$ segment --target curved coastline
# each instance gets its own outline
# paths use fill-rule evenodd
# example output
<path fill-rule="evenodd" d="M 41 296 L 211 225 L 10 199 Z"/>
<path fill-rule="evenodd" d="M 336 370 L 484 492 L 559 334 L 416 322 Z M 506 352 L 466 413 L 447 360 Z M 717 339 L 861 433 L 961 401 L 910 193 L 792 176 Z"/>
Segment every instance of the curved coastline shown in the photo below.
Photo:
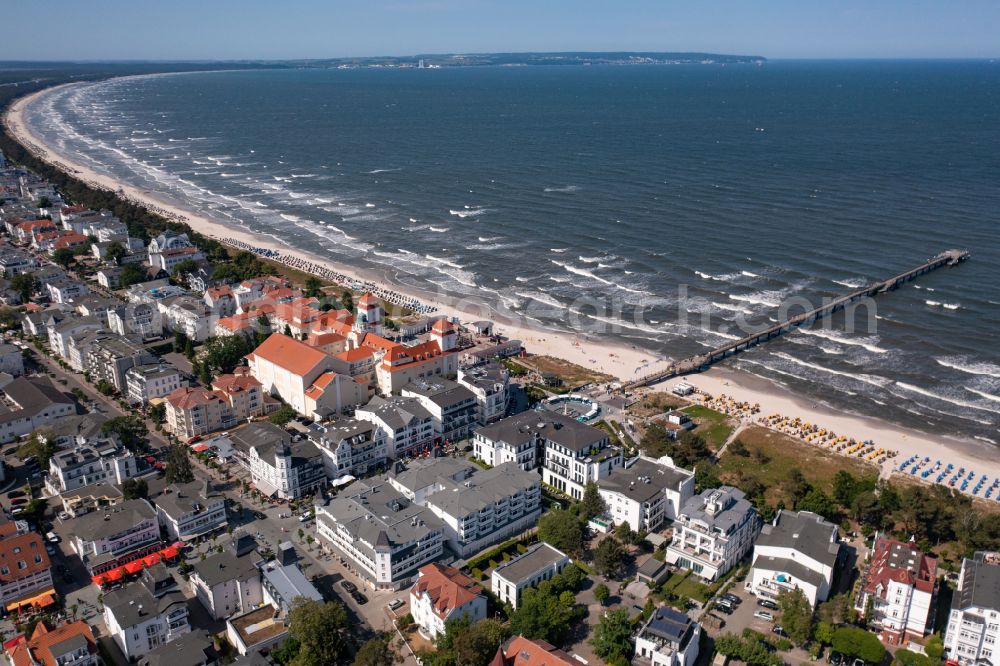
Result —
<path fill-rule="evenodd" d="M 522 341 L 532 353 L 555 356 L 621 378 L 630 378 L 640 366 L 648 372 L 660 361 L 651 352 L 556 330 L 542 330 L 525 324 L 522 315 L 492 303 L 486 298 L 458 298 L 442 292 L 433 294 L 408 286 L 393 284 L 384 276 L 335 263 L 325 258 L 286 244 L 275 238 L 224 225 L 195 210 L 189 210 L 161 198 L 154 192 L 136 187 L 95 172 L 42 144 L 24 120 L 25 108 L 41 96 L 67 86 L 89 85 L 85 83 L 68 83 L 39 90 L 12 101 L 3 115 L 3 123 L 9 135 L 38 159 L 66 172 L 93 188 L 104 190 L 143 206 L 167 219 L 187 225 L 193 230 L 236 249 L 256 248 L 284 258 L 284 263 L 308 272 L 310 265 L 391 291 L 421 302 L 467 322 L 489 318 L 496 322 L 497 331 Z M 766 379 L 723 367 L 716 367 L 704 373 L 687 378 L 688 382 L 713 395 L 724 393 L 737 399 L 760 404 L 764 413 L 778 412 L 800 417 L 859 440 L 874 439 L 878 444 L 899 451 L 895 464 L 912 454 L 937 458 L 1000 478 L 1000 462 L 995 461 L 995 448 L 976 441 L 926 433 L 897 426 L 874 417 L 846 414 L 788 391 Z M 169 72 L 119 78 L 175 75 Z M 881 470 L 887 475 L 893 466 L 892 459 Z"/>

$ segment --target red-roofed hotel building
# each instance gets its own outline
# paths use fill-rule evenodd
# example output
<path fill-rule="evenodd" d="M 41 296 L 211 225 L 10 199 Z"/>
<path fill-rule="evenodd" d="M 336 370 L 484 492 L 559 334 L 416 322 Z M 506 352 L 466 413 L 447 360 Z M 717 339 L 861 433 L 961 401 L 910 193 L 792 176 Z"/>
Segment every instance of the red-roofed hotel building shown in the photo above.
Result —
<path fill-rule="evenodd" d="M 932 630 L 937 588 L 937 561 L 912 543 L 904 543 L 880 535 L 875 542 L 868 565 L 863 574 L 855 606 L 859 612 L 866 614 L 871 627 L 877 630 L 881 639 L 889 645 L 904 645 L 912 638 L 921 638 Z"/>

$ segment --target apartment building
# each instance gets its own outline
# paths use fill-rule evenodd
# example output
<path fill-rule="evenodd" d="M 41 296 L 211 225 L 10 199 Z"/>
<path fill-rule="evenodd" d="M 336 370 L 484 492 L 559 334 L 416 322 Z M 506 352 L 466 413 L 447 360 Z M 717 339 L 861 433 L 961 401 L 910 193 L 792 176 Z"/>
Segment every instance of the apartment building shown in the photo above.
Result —
<path fill-rule="evenodd" d="M 976 552 L 973 558 L 964 558 L 957 588 L 953 596 L 944 639 L 947 663 L 957 663 L 961 666 L 973 666 L 979 664 L 993 663 L 993 654 L 1000 640 L 1000 556 L 993 552 Z"/>
<path fill-rule="evenodd" d="M 315 493 L 328 483 L 322 454 L 317 446 L 308 440 L 293 441 L 291 435 L 283 429 L 268 422 L 256 422 L 229 433 L 234 447 L 235 460 L 249 472 L 251 482 L 257 490 L 266 496 L 287 500 L 295 500 Z"/>
<path fill-rule="evenodd" d="M 701 633 L 701 626 L 686 615 L 669 607 L 662 606 L 655 609 L 636 635 L 634 664 L 644 666 L 694 666 L 698 658 Z"/>
<path fill-rule="evenodd" d="M 567 555 L 545 542 L 539 542 L 510 561 L 499 564 L 493 571 L 491 577 L 491 589 L 501 603 L 509 603 L 514 610 L 519 607 L 525 589 L 536 587 L 540 582 L 550 579 L 561 572 L 571 561 Z"/>
<path fill-rule="evenodd" d="M 937 592 L 937 560 L 919 549 L 914 543 L 903 543 L 882 535 L 877 537 L 861 579 L 861 584 L 855 599 L 855 608 L 866 616 L 870 627 L 876 630 L 883 641 L 891 645 L 905 645 L 910 639 L 921 638 L 932 631 Z"/>
<path fill-rule="evenodd" d="M 840 546 L 837 526 L 810 512 L 796 512 L 780 510 L 772 523 L 764 525 L 754 545 L 752 569 L 745 584 L 746 588 L 756 596 L 776 601 L 781 592 L 799 589 L 813 607 L 828 598 L 835 570 L 840 558 Z"/>
<path fill-rule="evenodd" d="M 674 534 L 666 552 L 666 561 L 679 567 L 688 569 L 703 579 L 711 581 L 726 573 L 748 553 L 761 527 L 761 519 L 742 491 L 729 486 L 713 489 L 708 489 L 688 500 L 674 522 Z"/>
<path fill-rule="evenodd" d="M 694 494 L 695 487 L 694 472 L 675 467 L 670 458 L 666 457 L 656 460 L 641 456 L 626 463 L 625 467 L 619 468 L 597 481 L 599 493 L 605 503 L 608 516 L 615 524 L 628 523 L 633 531 L 644 530 L 648 532 L 657 530 L 667 521 L 674 521 L 682 507 Z"/>
<path fill-rule="evenodd" d="M 470 578 L 453 567 L 436 563 L 432 563 L 420 568 L 416 582 L 410 592 L 410 613 L 424 636 L 434 639 L 445 633 L 447 622 L 464 617 L 473 623 L 486 617 L 486 598 L 481 587 Z"/>

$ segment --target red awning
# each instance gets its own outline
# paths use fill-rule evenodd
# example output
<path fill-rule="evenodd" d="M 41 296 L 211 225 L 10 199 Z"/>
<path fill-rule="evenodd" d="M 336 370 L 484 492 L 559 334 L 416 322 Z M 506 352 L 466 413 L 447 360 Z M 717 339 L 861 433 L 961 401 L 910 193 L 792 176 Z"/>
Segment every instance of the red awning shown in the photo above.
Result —
<path fill-rule="evenodd" d="M 178 549 L 172 546 L 163 549 L 159 552 L 162 557 L 168 559 L 172 559 L 178 557 L 180 553 L 179 553 Z"/>
<path fill-rule="evenodd" d="M 122 578 L 124 574 L 123 570 L 121 568 L 117 568 L 105 573 L 108 581 L 116 581 Z"/>
<path fill-rule="evenodd" d="M 142 559 L 143 564 L 147 567 L 151 567 L 156 564 L 160 562 L 161 558 L 159 553 L 153 553 L 148 555 Z"/>
<path fill-rule="evenodd" d="M 144 568 L 142 561 L 136 560 L 126 564 L 124 568 L 130 574 L 134 574 L 140 572 Z"/>
<path fill-rule="evenodd" d="M 199 453 L 207 450 L 210 448 L 209 445 L 205 444 L 201 443 L 203 444 L 198 444 L 192 447 L 191 447 L 193 451 Z"/>
<path fill-rule="evenodd" d="M 177 541 L 170 545 L 174 548 L 175 548 L 179 550 L 183 550 L 187 545 L 187 543 L 183 541 Z"/>
<path fill-rule="evenodd" d="M 92 583 L 93 583 L 99 586 L 103 585 L 106 581 L 106 577 L 102 574 L 98 575 L 92 577 Z"/>

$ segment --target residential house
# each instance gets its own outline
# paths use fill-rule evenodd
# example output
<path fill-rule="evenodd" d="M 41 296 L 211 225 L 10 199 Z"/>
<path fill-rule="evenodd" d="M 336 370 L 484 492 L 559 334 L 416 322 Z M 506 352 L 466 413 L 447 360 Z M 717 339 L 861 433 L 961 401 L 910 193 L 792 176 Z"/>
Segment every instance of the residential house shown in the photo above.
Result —
<path fill-rule="evenodd" d="M 227 523 L 226 498 L 213 487 L 210 481 L 206 480 L 202 482 L 196 481 L 189 483 L 168 485 L 155 499 L 157 519 L 170 539 L 188 541 L 213 533 L 226 527 Z"/>
<path fill-rule="evenodd" d="M 427 506 L 443 523 L 445 536 L 452 550 L 461 557 L 467 557 L 487 547 L 503 541 L 533 526 L 540 515 L 541 490 L 538 475 L 521 469 L 515 464 L 509 463 L 487 470 L 467 461 L 448 458 L 430 458 L 405 464 L 397 463 L 387 477 L 389 483 L 406 497 L 418 504 Z"/>
<path fill-rule="evenodd" d="M 745 584 L 747 589 L 758 597 L 776 601 L 781 592 L 799 589 L 813 607 L 827 599 L 830 593 L 835 569 L 839 560 L 840 550 L 837 526 L 810 512 L 795 512 L 780 509 L 773 522 L 763 527 L 754 545 L 752 568 Z"/>
<path fill-rule="evenodd" d="M 50 630 L 43 621 L 37 623 L 30 637 L 22 636 L 5 644 L 6 653 L 12 666 L 98 666 L 100 659 L 94 636 L 88 624 L 82 620 L 76 620 L 56 627 Z"/>
<path fill-rule="evenodd" d="M 1000 641 L 1000 556 L 993 552 L 976 552 L 974 558 L 964 558 L 957 587 L 953 595 L 944 638 L 945 657 L 948 663 L 956 663 L 962 666 L 971 666 L 994 663 L 992 652 Z"/>
<path fill-rule="evenodd" d="M 542 466 L 542 481 L 577 500 L 582 499 L 586 485 L 591 482 L 597 482 L 623 465 L 621 449 L 610 445 L 607 433 L 602 430 L 582 423 L 562 414 L 552 413 L 546 415 L 546 420 L 551 420 L 552 426 L 544 428 L 543 437 L 544 454 Z"/>
<path fill-rule="evenodd" d="M 694 666 L 698 659 L 701 634 L 701 626 L 685 614 L 666 606 L 660 606 L 655 609 L 636 636 L 633 664 L 656 666 Z"/>
<path fill-rule="evenodd" d="M 239 464 L 249 471 L 251 481 L 256 489 L 266 496 L 287 500 L 296 500 L 304 496 L 313 494 L 326 485 L 327 481 L 322 454 L 315 444 L 307 440 L 294 441 L 287 431 L 269 422 L 254 422 L 230 433 L 235 452 L 235 458 Z"/>
<path fill-rule="evenodd" d="M 114 440 L 103 438 L 95 438 L 85 444 L 58 451 L 50 457 L 46 489 L 52 494 L 59 494 L 97 483 L 109 483 L 120 484 L 124 481 L 139 475 L 139 462 L 135 455 L 119 446 Z"/>
<path fill-rule="evenodd" d="M 32 598 L 46 591 L 50 594 L 54 594 L 50 560 L 45 548 L 45 543 L 39 533 L 22 530 L 16 522 L 3 519 L 0 523 L 0 603 L 7 607 L 8 603 Z"/>
<path fill-rule="evenodd" d="M 75 413 L 75 402 L 56 388 L 49 379 L 19 377 L 0 388 L 3 398 L 0 404 L 0 443 L 7 443 L 41 428 L 55 424 L 60 419 Z"/>
<path fill-rule="evenodd" d="M 183 595 L 175 590 L 160 597 L 155 597 L 144 582 L 135 582 L 125 587 L 107 592 L 103 600 L 104 610 L 103 615 L 108 631 L 127 659 L 137 659 L 163 645 L 180 638 L 190 632 L 187 603 Z"/>
<path fill-rule="evenodd" d="M 234 538 L 231 544 L 222 551 L 211 555 L 194 565 L 190 579 L 195 595 L 214 620 L 221 620 L 253 609 L 263 604 L 263 591 L 259 566 L 261 559 L 251 544 L 248 549 L 241 549 L 239 539 Z"/>
<path fill-rule="evenodd" d="M 65 304 L 70 303 L 81 297 L 90 293 L 89 289 L 85 283 L 80 281 L 68 279 L 48 282 L 45 287 L 51 301 L 55 303 Z"/>
<path fill-rule="evenodd" d="M 482 426 L 501 420 L 506 414 L 510 402 L 509 383 L 509 373 L 505 367 L 497 363 L 489 362 L 470 367 L 458 368 L 458 383 L 470 390 L 475 395 L 477 406 L 477 423 Z"/>
<path fill-rule="evenodd" d="M 861 579 L 861 584 L 855 599 L 855 609 L 864 614 L 870 627 L 877 631 L 882 640 L 891 645 L 906 645 L 911 639 L 920 639 L 933 629 L 938 584 L 937 579 L 937 558 L 921 551 L 915 543 L 905 543 L 880 535 L 876 539 Z"/>
<path fill-rule="evenodd" d="M 161 547 L 160 532 L 155 510 L 145 499 L 124 500 L 116 505 L 87 513 L 74 519 L 71 545 L 91 574 L 96 575 L 121 566 L 125 563 L 147 555 Z"/>
<path fill-rule="evenodd" d="M 16 377 L 24 375 L 24 358 L 22 349 L 12 344 L 0 343 L 0 373 L 4 373 Z"/>
<path fill-rule="evenodd" d="M 409 584 L 419 567 L 442 557 L 444 539 L 442 521 L 429 509 L 413 502 L 388 483 L 377 481 L 356 481 L 335 497 L 319 501 L 315 504 L 316 535 L 321 546 L 350 561 L 357 574 L 375 589 L 399 589 Z"/>
<path fill-rule="evenodd" d="M 374 470 L 385 467 L 387 457 L 386 433 L 372 422 L 349 418 L 345 418 L 321 424 L 315 422 L 309 429 L 309 438 L 322 452 L 327 477 L 333 480 L 345 475 L 363 476 Z"/>
<path fill-rule="evenodd" d="M 385 396 L 398 394 L 408 383 L 419 380 L 428 380 L 453 377 L 457 372 L 458 355 L 451 351 L 444 351 L 437 341 L 430 340 L 411 346 L 395 345 L 387 351 L 375 368 L 376 381 L 379 392 Z"/>
<path fill-rule="evenodd" d="M 739 562 L 750 550 L 761 526 L 761 519 L 742 491 L 729 486 L 723 486 L 718 488 L 708 489 L 688 500 L 675 520 L 672 540 L 666 551 L 666 561 L 678 567 L 688 569 L 703 579 L 711 581 L 723 575 Z"/>
<path fill-rule="evenodd" d="M 402 387 L 401 392 L 402 396 L 416 399 L 431 414 L 436 437 L 442 442 L 460 440 L 466 438 L 477 423 L 478 405 L 475 394 L 471 390 L 456 382 L 445 378 L 415 380 Z"/>
<path fill-rule="evenodd" d="M 128 390 L 125 374 L 130 368 L 158 362 L 158 358 L 142 346 L 120 336 L 109 333 L 99 333 L 86 350 L 85 368 L 92 382 L 98 383 L 103 380 L 112 386 L 119 394 L 126 395 Z"/>
<path fill-rule="evenodd" d="M 548 580 L 559 573 L 572 562 L 567 555 L 545 542 L 539 542 L 511 560 L 500 564 L 493 570 L 491 577 L 492 591 L 502 603 L 509 603 L 513 609 L 518 609 L 525 589 L 536 587 L 541 581 Z"/>
<path fill-rule="evenodd" d="M 665 521 L 673 521 L 687 501 L 694 495 L 695 487 L 694 473 L 674 466 L 669 456 L 656 460 L 639 456 L 598 481 L 598 491 L 605 504 L 608 516 L 614 524 L 627 523 L 634 532 L 642 530 L 649 532 L 658 530 Z"/>
<path fill-rule="evenodd" d="M 464 617 L 473 623 L 486 617 L 486 598 L 481 587 L 470 578 L 453 567 L 432 562 L 420 568 L 417 580 L 410 592 L 410 613 L 424 636 L 434 640 L 445 632 L 447 622 Z"/>
<path fill-rule="evenodd" d="M 176 368 L 163 362 L 136 365 L 130 368 L 125 372 L 126 394 L 128 401 L 132 404 L 146 405 L 153 400 L 158 400 L 165 397 L 180 388 L 186 386 L 187 382 Z"/>
<path fill-rule="evenodd" d="M 315 587 L 308 581 L 295 561 L 294 550 L 289 542 L 280 543 L 278 557 L 259 565 L 264 603 L 272 605 L 282 617 L 286 617 L 288 612 L 298 599 L 323 602 L 323 597 Z"/>
<path fill-rule="evenodd" d="M 376 396 L 365 405 L 357 408 L 355 412 L 355 419 L 373 422 L 386 435 L 387 457 L 397 459 L 429 451 L 435 437 L 433 416 L 417 399 L 395 396 L 387 398 Z"/>
<path fill-rule="evenodd" d="M 580 666 L 578 662 L 566 652 L 540 639 L 532 640 L 519 635 L 501 645 L 489 666 Z"/>

